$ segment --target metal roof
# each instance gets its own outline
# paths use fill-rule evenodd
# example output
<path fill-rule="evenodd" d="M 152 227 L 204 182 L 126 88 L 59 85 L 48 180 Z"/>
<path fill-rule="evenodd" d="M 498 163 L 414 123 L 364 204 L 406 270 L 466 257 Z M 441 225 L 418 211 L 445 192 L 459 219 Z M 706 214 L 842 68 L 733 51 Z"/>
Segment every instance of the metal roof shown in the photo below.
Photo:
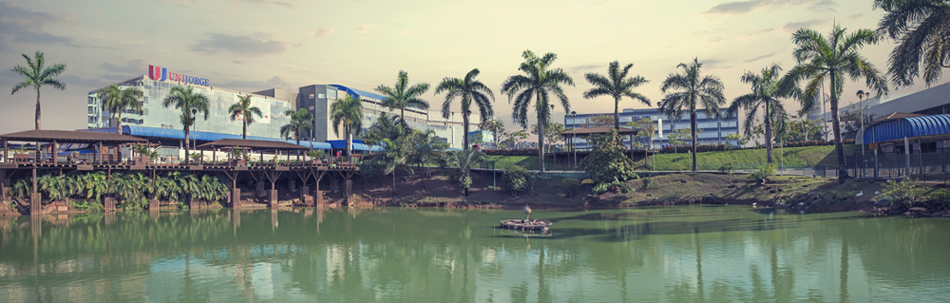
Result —
<path fill-rule="evenodd" d="M 112 144 L 133 143 L 145 143 L 147 140 L 126 134 L 120 135 L 114 132 L 110 133 L 95 133 L 79 131 L 55 130 L 30 130 L 0 135 L 0 138 L 10 141 L 41 142 L 78 143 L 108 143 Z"/>
<path fill-rule="evenodd" d="M 232 139 L 222 139 L 215 141 L 202 144 L 196 147 L 197 149 L 208 150 L 216 148 L 229 147 L 246 147 L 269 150 L 306 150 L 309 148 L 295 144 L 282 141 L 266 140 L 254 140 Z"/>
<path fill-rule="evenodd" d="M 863 142 L 856 142 L 860 144 L 867 143 L 877 143 L 900 139 L 924 136 L 946 135 L 950 135 L 950 114 L 900 118 L 883 122 L 867 127 L 862 136 Z"/>
<path fill-rule="evenodd" d="M 328 85 L 334 87 L 340 90 L 345 91 L 349 94 L 353 95 L 357 97 L 366 97 L 378 100 L 382 100 L 387 97 L 374 93 L 356 89 L 347 87 L 343 85 L 335 84 Z"/>
<path fill-rule="evenodd" d="M 380 151 L 383 149 L 379 146 L 373 146 L 371 150 L 370 146 L 364 144 L 359 140 L 353 140 L 353 150 L 359 151 Z M 331 140 L 327 142 L 335 149 L 346 149 L 346 140 Z"/>
<path fill-rule="evenodd" d="M 124 134 L 143 137 L 147 137 L 184 140 L 184 131 L 180 129 L 172 129 L 138 126 L 122 125 Z M 242 139 L 241 135 L 228 134 L 198 131 L 190 131 L 189 139 L 204 141 L 215 141 L 223 139 Z M 296 140 L 290 140 L 253 136 L 248 136 L 248 140 L 276 141 L 296 144 Z M 85 132 L 106 133 L 116 134 L 116 127 L 110 127 L 108 128 L 86 129 L 80 130 Z M 332 147 L 329 143 L 313 141 L 312 144 L 313 148 L 320 149 L 331 149 Z M 300 145 L 308 148 L 312 145 L 310 141 L 301 140 Z"/>

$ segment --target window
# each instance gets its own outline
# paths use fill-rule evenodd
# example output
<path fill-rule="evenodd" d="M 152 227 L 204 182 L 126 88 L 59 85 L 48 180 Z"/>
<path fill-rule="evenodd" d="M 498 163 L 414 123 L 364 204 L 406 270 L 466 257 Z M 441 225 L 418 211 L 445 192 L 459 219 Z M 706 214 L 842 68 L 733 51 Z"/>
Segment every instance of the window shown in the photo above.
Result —
<path fill-rule="evenodd" d="M 95 114 L 95 110 L 94 107 L 90 106 L 89 105 L 87 112 L 87 114 Z"/>
<path fill-rule="evenodd" d="M 315 97 L 315 95 L 313 94 L 309 94 L 309 99 L 313 100 Z"/>
<path fill-rule="evenodd" d="M 335 100 L 338 98 L 337 95 L 337 90 L 328 88 L 327 91 L 327 99 Z"/>
<path fill-rule="evenodd" d="M 148 110 L 146 107 L 143 111 L 143 115 L 148 115 Z"/>
<path fill-rule="evenodd" d="M 326 95 L 324 94 L 318 94 L 318 98 L 321 99 L 325 99 L 326 97 Z"/>

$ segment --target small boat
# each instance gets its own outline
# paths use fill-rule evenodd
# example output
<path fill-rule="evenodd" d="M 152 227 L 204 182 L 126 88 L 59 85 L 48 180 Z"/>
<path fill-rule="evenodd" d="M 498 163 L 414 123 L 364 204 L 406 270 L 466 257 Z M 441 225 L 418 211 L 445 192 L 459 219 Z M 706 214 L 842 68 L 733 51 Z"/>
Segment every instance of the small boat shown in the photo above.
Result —
<path fill-rule="evenodd" d="M 549 226 L 553 224 L 552 222 L 544 220 L 513 219 L 509 219 L 500 221 L 500 225 L 499 227 L 503 228 L 521 230 L 529 230 L 544 231 L 548 230 Z"/>

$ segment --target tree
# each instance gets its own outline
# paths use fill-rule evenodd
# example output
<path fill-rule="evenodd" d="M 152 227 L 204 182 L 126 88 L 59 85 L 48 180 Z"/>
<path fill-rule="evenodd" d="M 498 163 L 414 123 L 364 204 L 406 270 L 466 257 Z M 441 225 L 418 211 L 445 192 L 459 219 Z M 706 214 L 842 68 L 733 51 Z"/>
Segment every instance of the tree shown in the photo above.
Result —
<path fill-rule="evenodd" d="M 190 128 L 194 123 L 196 117 L 192 116 L 202 112 L 204 120 L 207 120 L 209 109 L 209 100 L 205 95 L 194 92 L 192 86 L 176 86 L 171 89 L 168 95 L 163 101 L 163 107 L 167 108 L 174 104 L 175 109 L 179 109 L 183 112 L 179 119 L 183 126 L 183 130 L 185 134 L 185 145 L 186 164 L 190 164 L 190 149 L 187 143 L 189 140 Z"/>
<path fill-rule="evenodd" d="M 674 146 L 674 153 L 675 157 L 675 161 L 678 160 L 678 153 L 677 149 L 679 145 L 680 145 L 686 140 L 690 140 L 692 136 L 691 130 L 687 129 L 676 129 L 668 134 L 669 140 L 668 139 L 669 144 Z"/>
<path fill-rule="evenodd" d="M 741 147 L 747 143 L 747 141 L 743 140 L 742 141 L 742 136 L 738 133 L 729 133 L 724 137 L 727 141 L 727 142 L 735 140 L 737 145 Z M 724 146 L 724 151 L 725 149 L 725 144 Z"/>
<path fill-rule="evenodd" d="M 595 183 L 602 184 L 612 184 L 609 186 L 617 186 L 626 187 L 623 182 L 630 179 L 637 178 L 637 176 L 634 172 L 634 164 L 632 160 L 625 155 L 626 148 L 616 128 L 608 134 L 602 135 L 594 135 L 589 138 L 592 149 L 591 153 L 581 161 L 581 165 Z"/>
<path fill-rule="evenodd" d="M 645 155 L 644 160 L 644 164 L 646 165 L 649 152 L 653 145 L 653 136 L 655 135 L 657 126 L 650 118 L 642 118 L 641 120 L 628 122 L 627 125 L 634 128 L 639 130 L 635 137 L 642 138 L 646 141 L 644 151 Z"/>
<path fill-rule="evenodd" d="M 505 138 L 501 144 L 509 148 L 513 146 L 518 142 L 527 138 L 529 134 L 523 130 L 513 132 L 509 133 L 504 133 Z"/>
<path fill-rule="evenodd" d="M 712 76 L 701 76 L 700 71 L 702 64 L 698 62 L 698 58 L 694 58 L 693 64 L 680 63 L 677 67 L 683 69 L 683 74 L 670 74 L 663 83 L 661 90 L 664 94 L 669 90 L 677 90 L 679 91 L 667 94 L 659 104 L 660 110 L 672 119 L 679 120 L 688 112 L 690 117 L 692 144 L 692 170 L 697 171 L 696 155 L 697 149 L 697 121 L 696 108 L 701 105 L 705 110 L 707 116 L 711 115 L 717 117 L 721 116 L 719 106 L 725 103 L 723 92 L 724 87 L 718 77 Z"/>
<path fill-rule="evenodd" d="M 238 95 L 239 101 L 236 103 L 231 105 L 228 110 L 230 114 L 230 118 L 233 122 L 240 117 L 242 120 L 242 137 L 245 141 L 247 138 L 247 127 L 255 121 L 253 116 L 263 117 L 262 111 L 257 106 L 251 106 L 251 95 L 243 95 L 245 96 Z"/>
<path fill-rule="evenodd" d="M 765 140 L 767 160 L 768 165 L 773 163 L 773 123 L 787 121 L 788 117 L 780 98 L 795 97 L 801 93 L 794 85 L 781 85 L 780 66 L 773 63 L 770 67 L 762 69 L 759 73 L 747 72 L 741 77 L 741 81 L 751 85 L 752 92 L 735 98 L 727 111 L 727 118 L 736 117 L 740 108 L 746 111 L 746 116 L 743 125 L 745 132 L 750 132 L 757 119 L 759 107 L 764 106 L 763 118 L 765 131 Z"/>
<path fill-rule="evenodd" d="M 499 119 L 488 119 L 490 120 L 483 121 L 479 124 L 479 128 L 483 130 L 487 130 L 492 132 L 493 137 L 493 141 L 495 144 L 495 148 L 498 148 L 499 141 L 501 140 L 501 137 L 505 135 L 506 131 L 504 123 Z"/>
<path fill-rule="evenodd" d="M 411 152 L 410 140 L 410 136 L 403 136 L 395 140 L 385 139 L 383 140 L 384 150 L 383 154 L 385 162 L 384 174 L 392 174 L 392 196 L 395 201 L 396 195 L 395 189 L 396 183 L 396 169 L 403 167 L 412 173 L 411 167 L 405 167 Z"/>
<path fill-rule="evenodd" d="M 363 117 L 361 100 L 352 95 L 348 95 L 343 99 L 339 99 L 331 105 L 330 114 L 334 131 L 338 136 L 340 135 L 339 128 L 341 124 L 344 126 L 344 134 L 346 137 L 346 155 L 350 157 L 352 149 L 352 135 L 358 134 L 362 127 L 362 123 Z"/>
<path fill-rule="evenodd" d="M 553 149 L 555 144 L 563 140 L 562 133 L 566 131 L 564 124 L 559 123 L 555 122 L 551 122 L 544 126 L 544 133 L 545 139 L 547 143 L 548 152 L 551 152 L 554 157 L 554 161 L 556 164 L 556 154 Z M 537 124 L 531 126 L 531 133 L 537 135 Z"/>
<path fill-rule="evenodd" d="M 585 126 L 589 128 L 596 127 L 607 127 L 614 123 L 614 119 L 608 115 L 597 115 L 587 118 L 586 121 Z"/>
<path fill-rule="evenodd" d="M 22 54 L 27 63 L 26 67 L 18 65 L 10 70 L 21 76 L 24 80 L 13 87 L 11 95 L 23 88 L 32 86 L 36 92 L 35 125 L 35 129 L 41 129 L 41 113 L 40 90 L 42 86 L 49 86 L 61 90 L 65 90 L 65 84 L 54 78 L 65 70 L 66 66 L 63 64 L 55 64 L 44 68 L 45 61 L 43 52 L 36 51 L 33 60 L 27 54 Z"/>
<path fill-rule="evenodd" d="M 295 111 L 291 109 L 286 110 L 284 114 L 290 118 L 289 123 L 282 126 L 279 131 L 282 138 L 289 139 L 292 137 L 296 140 L 296 144 L 300 146 L 300 140 L 301 134 L 309 131 L 312 127 L 313 121 L 313 117 L 306 108 L 300 108 L 299 110 Z M 300 155 L 298 149 L 297 157 L 297 161 L 299 161 Z"/>
<path fill-rule="evenodd" d="M 619 66 L 619 61 L 614 61 L 609 64 L 607 77 L 596 73 L 589 73 L 585 74 L 586 80 L 596 87 L 594 87 L 584 92 L 584 99 L 592 99 L 601 96 L 609 96 L 613 98 L 615 103 L 614 120 L 615 129 L 620 130 L 619 109 L 619 103 L 624 96 L 635 100 L 639 100 L 644 104 L 648 106 L 652 106 L 651 101 L 646 97 L 633 91 L 633 89 L 650 81 L 638 75 L 628 78 L 627 75 L 633 64 L 627 64 L 621 72 Z"/>
<path fill-rule="evenodd" d="M 408 86 L 408 74 L 404 71 L 399 71 L 396 84 L 391 88 L 380 84 L 375 90 L 383 95 L 385 99 L 381 100 L 381 105 L 391 110 L 396 109 L 400 109 L 400 119 L 405 120 L 404 112 L 406 107 L 412 106 L 422 109 L 429 109 L 429 103 L 419 98 L 429 89 L 429 83 L 422 83 Z"/>
<path fill-rule="evenodd" d="M 909 86 L 913 84 L 913 79 L 919 76 L 919 67 L 923 64 L 924 73 L 923 77 L 928 87 L 941 77 L 942 69 L 950 67 L 950 33 L 950 1 L 944 0 L 874 0 L 874 7 L 883 9 L 886 13 L 879 23 L 878 32 L 900 42 L 890 54 L 888 72 L 891 76 L 892 81 L 898 86 Z"/>
<path fill-rule="evenodd" d="M 447 119 L 451 116 L 450 107 L 453 100 L 457 98 L 460 99 L 463 122 L 463 130 L 465 135 L 463 137 L 464 145 L 463 149 L 469 149 L 469 122 L 470 108 L 473 102 L 478 107 L 482 124 L 490 120 L 494 114 L 491 103 L 494 102 L 494 96 L 491 90 L 480 81 L 473 79 L 480 73 L 477 68 L 468 72 L 464 79 L 452 78 L 447 77 L 436 87 L 435 94 L 447 92 L 445 99 L 442 106 L 442 117 Z"/>
<path fill-rule="evenodd" d="M 864 110 L 863 106 L 855 106 L 854 104 L 841 112 L 840 118 L 842 125 L 842 139 L 846 140 L 851 139 L 856 139 L 857 133 L 859 132 L 862 125 L 862 117 L 864 120 L 864 125 L 868 125 L 874 118 L 874 114 L 866 114 L 862 112 Z"/>
<path fill-rule="evenodd" d="M 572 78 L 560 68 L 549 69 L 557 55 L 553 53 L 547 53 L 542 57 L 538 57 L 529 50 L 525 50 L 522 55 L 525 60 L 518 69 L 525 74 L 511 76 L 504 81 L 502 87 L 502 93 L 509 95 L 509 103 L 514 102 L 512 115 L 515 122 L 520 124 L 523 128 L 527 128 L 528 122 L 528 111 L 531 106 L 532 99 L 535 103 L 534 108 L 537 113 L 538 125 L 539 167 L 541 172 L 545 172 L 544 158 L 542 149 L 545 137 L 542 126 L 550 121 L 553 105 L 549 99 L 549 95 L 553 94 L 560 100 L 565 112 L 570 112 L 570 103 L 561 86 L 561 84 L 575 86 Z"/>
<path fill-rule="evenodd" d="M 472 166 L 484 160 L 486 156 L 483 152 L 474 150 L 463 150 L 461 151 L 449 152 L 446 157 L 450 166 L 458 169 L 458 181 L 463 191 L 464 195 L 468 195 L 472 182 L 470 174 L 470 170 Z"/>
<path fill-rule="evenodd" d="M 361 135 L 361 137 L 364 143 L 370 145 L 376 145 L 386 139 L 394 140 L 404 135 L 411 130 L 405 123 L 396 116 L 389 116 L 386 112 L 382 112 L 375 122 Z"/>
<path fill-rule="evenodd" d="M 411 146 L 410 162 L 418 164 L 420 168 L 425 166 L 426 161 L 439 159 L 443 157 L 445 151 L 449 148 L 449 144 L 439 139 L 435 134 L 434 130 L 429 129 L 424 131 L 414 131 L 410 142 Z"/>
<path fill-rule="evenodd" d="M 117 84 L 113 84 L 98 93 L 98 97 L 102 100 L 101 108 L 105 111 L 109 111 L 112 118 L 117 118 L 117 133 L 122 135 L 122 129 L 121 125 L 122 119 L 122 114 L 128 109 L 134 110 L 138 114 L 143 110 L 143 103 L 139 101 L 144 95 L 143 91 L 137 88 L 133 87 L 122 89 Z"/>
<path fill-rule="evenodd" d="M 878 38 L 871 30 L 861 29 L 846 35 L 845 30 L 836 24 L 827 39 L 816 31 L 808 29 L 800 29 L 793 34 L 792 39 L 797 47 L 793 53 L 798 65 L 787 74 L 788 85 L 793 85 L 802 80 L 808 80 L 800 99 L 803 109 L 809 110 L 814 107 L 816 98 L 821 92 L 827 79 L 830 90 L 830 107 L 838 165 L 839 180 L 843 182 L 848 177 L 841 138 L 841 132 L 838 114 L 838 104 L 846 76 L 854 80 L 864 78 L 867 86 L 877 92 L 877 96 L 885 95 L 888 91 L 887 82 L 880 73 L 868 60 L 858 53 L 863 46 L 876 43 Z"/>

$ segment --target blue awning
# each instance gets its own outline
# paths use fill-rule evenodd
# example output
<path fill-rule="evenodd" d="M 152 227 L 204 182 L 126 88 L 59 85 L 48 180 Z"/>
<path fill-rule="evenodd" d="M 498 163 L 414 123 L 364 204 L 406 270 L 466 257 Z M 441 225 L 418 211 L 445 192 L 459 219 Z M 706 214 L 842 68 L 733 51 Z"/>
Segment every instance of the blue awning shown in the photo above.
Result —
<path fill-rule="evenodd" d="M 353 140 L 353 150 L 360 151 L 382 151 L 382 147 L 378 146 L 373 146 L 372 148 L 368 145 L 362 143 L 361 140 Z M 346 140 L 330 140 L 326 142 L 328 143 L 335 149 L 346 149 Z"/>
<path fill-rule="evenodd" d="M 864 143 L 877 143 L 900 139 L 924 136 L 945 135 L 950 135 L 950 114 L 935 115 L 901 118 L 882 122 L 867 127 L 863 134 Z"/>
<path fill-rule="evenodd" d="M 180 129 L 172 129 L 148 127 L 123 125 L 123 134 L 142 137 L 185 140 L 184 131 Z M 208 142 L 215 141 L 222 139 L 243 139 L 241 135 L 228 134 L 198 131 L 190 131 L 189 135 L 189 139 Z M 248 136 L 247 139 L 252 140 L 280 141 L 289 143 L 296 144 L 296 140 L 290 140 L 253 136 Z M 107 128 L 87 129 L 80 129 L 77 131 L 85 131 L 105 133 L 116 133 L 116 127 L 111 127 Z M 318 149 L 332 149 L 331 145 L 325 142 L 320 142 L 314 141 L 312 147 Z M 300 140 L 300 146 L 310 147 L 312 142 Z"/>

